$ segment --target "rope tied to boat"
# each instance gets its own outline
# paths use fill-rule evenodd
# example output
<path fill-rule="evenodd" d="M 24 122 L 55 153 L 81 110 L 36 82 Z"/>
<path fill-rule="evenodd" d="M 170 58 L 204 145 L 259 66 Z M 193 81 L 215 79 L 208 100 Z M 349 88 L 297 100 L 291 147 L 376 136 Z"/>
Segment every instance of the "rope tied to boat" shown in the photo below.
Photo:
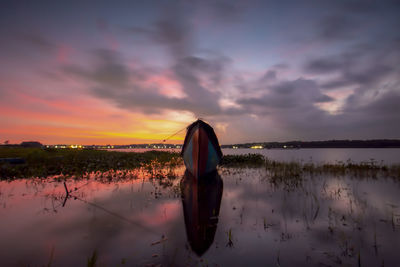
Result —
<path fill-rule="evenodd" d="M 187 126 L 185 126 L 185 127 L 181 129 L 173 134 L 164 139 L 163 138 L 163 143 L 170 139 L 171 138 L 184 130 L 185 130 L 189 127 Z M 197 118 L 197 120 L 204 120 L 201 118 Z"/>
<path fill-rule="evenodd" d="M 187 126 L 185 126 L 185 127 L 181 129 L 173 134 L 169 136 L 163 140 L 163 144 L 165 142 L 176 135 L 181 132 L 187 128 Z"/>

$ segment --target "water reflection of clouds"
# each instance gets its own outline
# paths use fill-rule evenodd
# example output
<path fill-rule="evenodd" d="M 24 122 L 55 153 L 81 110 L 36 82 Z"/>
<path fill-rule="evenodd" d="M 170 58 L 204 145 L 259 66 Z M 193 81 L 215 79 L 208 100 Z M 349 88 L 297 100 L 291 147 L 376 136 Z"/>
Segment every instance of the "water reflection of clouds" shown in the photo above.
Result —
<path fill-rule="evenodd" d="M 181 217 L 181 205 L 174 200 L 165 203 L 155 204 L 155 207 L 149 211 L 141 213 L 135 216 L 141 224 L 147 225 L 152 227 L 156 227 L 173 222 Z"/>
<path fill-rule="evenodd" d="M 182 199 L 177 192 L 180 177 L 173 178 L 165 188 L 157 179 L 131 180 L 107 183 L 94 181 L 73 193 L 84 200 L 99 205 L 102 209 L 72 198 L 68 199 L 65 207 L 52 211 L 53 205 L 63 201 L 59 198 L 65 193 L 62 183 L 30 182 L 23 180 L 0 183 L 2 201 L 7 206 L 0 209 L 0 223 L 2 238 L 12 241 L 0 245 L 0 257 L 7 266 L 15 264 L 16 258 L 26 259 L 22 264 L 44 264 L 48 262 L 51 246 L 55 246 L 57 261 L 70 265 L 84 262 L 98 248 L 100 262 L 110 266 L 124 258 L 143 265 L 156 263 L 166 265 L 171 264 L 173 256 L 175 266 L 185 266 L 190 261 L 198 264 L 201 258 L 211 264 L 239 266 L 244 264 L 257 266 L 276 265 L 279 257 L 280 265 L 312 266 L 321 264 L 334 265 L 341 259 L 343 265 L 357 265 L 357 252 L 361 251 L 362 264 L 380 265 L 383 259 L 386 266 L 396 265 L 399 261 L 396 248 L 400 247 L 399 226 L 392 223 L 400 205 L 399 184 L 389 179 L 378 179 L 323 176 L 306 177 L 297 186 L 288 191 L 283 184 L 271 184 L 263 169 L 220 169 L 224 184 L 223 195 L 215 235 L 207 251 L 199 258 L 188 248 Z M 84 185 L 85 181 L 68 181 L 70 189 Z M 227 246 L 229 239 L 230 232 L 233 246 Z M 163 240 L 163 235 L 166 240 L 151 247 L 156 241 Z M 57 197 L 53 204 L 51 194 Z M 373 242 L 377 243 L 377 255 Z M 14 251 L 13 257 L 8 251 Z M 161 193 L 155 197 L 155 192 Z M 153 258 L 153 254 L 160 255 Z M 42 212 L 45 207 L 48 211 Z"/>
<path fill-rule="evenodd" d="M 221 228 L 232 229 L 236 240 L 236 249 L 244 249 L 240 244 L 253 241 L 252 248 L 262 254 L 257 245 L 257 240 L 268 238 L 263 242 L 271 242 L 272 247 L 276 248 L 276 242 L 286 242 L 287 244 L 277 246 L 290 251 L 302 258 L 306 254 L 311 255 L 314 259 L 322 262 L 337 261 L 343 253 L 345 246 L 352 247 L 346 251 L 350 258 L 341 259 L 345 262 L 354 262 L 355 249 L 365 243 L 373 244 L 373 225 L 379 223 L 381 217 L 386 218 L 383 207 L 388 207 L 386 202 L 399 203 L 398 186 L 389 186 L 393 182 L 386 180 L 377 181 L 366 178 L 354 178 L 344 177 L 336 178 L 327 176 L 314 178 L 308 177 L 303 181 L 300 187 L 292 192 L 284 190 L 282 186 L 272 188 L 268 182 L 258 184 L 256 191 L 251 181 L 248 183 L 244 180 L 237 185 L 236 178 L 227 179 L 225 195 L 229 197 L 232 191 L 236 197 L 231 201 L 224 200 L 221 215 Z M 387 234 L 390 225 L 386 225 L 382 223 L 375 228 L 383 243 L 387 244 L 391 238 Z M 267 222 L 269 235 L 263 233 L 263 218 Z M 369 251 L 374 255 L 369 247 L 364 249 L 363 255 Z M 251 257 L 251 253 L 245 249 L 247 257 Z M 263 247 L 269 246 L 261 241 Z M 388 257 L 395 255 L 389 253 Z M 255 238 L 254 233 L 259 233 Z M 333 227 L 330 233 L 329 227 Z"/>

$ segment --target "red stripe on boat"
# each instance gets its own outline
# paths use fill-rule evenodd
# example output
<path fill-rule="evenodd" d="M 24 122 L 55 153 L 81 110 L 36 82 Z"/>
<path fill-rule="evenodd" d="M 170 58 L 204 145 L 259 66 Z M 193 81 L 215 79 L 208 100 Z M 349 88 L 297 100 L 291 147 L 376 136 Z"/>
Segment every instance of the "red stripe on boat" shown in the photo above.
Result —
<path fill-rule="evenodd" d="M 192 137 L 192 156 L 193 162 L 192 160 L 193 166 L 193 173 L 197 178 L 198 176 L 198 168 L 199 150 L 199 129 L 196 129 Z"/>
<path fill-rule="evenodd" d="M 208 136 L 204 129 L 203 128 L 199 128 L 199 148 L 200 154 L 199 152 L 199 157 L 198 170 L 199 168 L 198 177 L 199 177 L 203 175 L 205 173 L 207 164 L 208 156 L 208 143 L 209 141 Z"/>

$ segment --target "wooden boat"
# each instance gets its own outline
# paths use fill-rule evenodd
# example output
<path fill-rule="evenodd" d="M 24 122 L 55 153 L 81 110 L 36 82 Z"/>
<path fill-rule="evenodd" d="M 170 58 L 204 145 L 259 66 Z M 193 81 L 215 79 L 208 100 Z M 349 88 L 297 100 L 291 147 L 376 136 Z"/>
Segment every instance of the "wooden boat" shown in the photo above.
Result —
<path fill-rule="evenodd" d="M 200 179 L 195 178 L 187 169 L 180 183 L 182 203 L 187 237 L 189 243 L 192 250 L 199 256 L 203 255 L 213 243 L 217 227 L 223 190 L 223 182 L 217 171 L 212 172 Z"/>
<path fill-rule="evenodd" d="M 191 172 L 194 177 L 198 178 L 203 176 L 216 170 L 216 168 L 222 157 L 222 152 L 218 140 L 212 127 L 208 124 L 201 120 L 198 120 L 188 126 L 186 135 L 181 154 L 183 157 L 186 168 Z"/>

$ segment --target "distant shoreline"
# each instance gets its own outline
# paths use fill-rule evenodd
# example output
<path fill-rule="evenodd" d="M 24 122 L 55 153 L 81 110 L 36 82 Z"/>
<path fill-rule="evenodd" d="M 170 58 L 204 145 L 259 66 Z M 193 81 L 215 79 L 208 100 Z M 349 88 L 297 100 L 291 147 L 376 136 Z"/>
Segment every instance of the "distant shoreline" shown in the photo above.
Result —
<path fill-rule="evenodd" d="M 375 140 L 339 140 L 317 141 L 300 141 L 278 142 L 260 142 L 240 144 L 222 145 L 221 148 L 240 148 L 279 149 L 290 149 L 313 148 L 400 148 L 400 140 L 380 139 Z"/>
<path fill-rule="evenodd" d="M 221 146 L 222 149 L 278 149 L 296 149 L 331 148 L 400 148 L 400 140 L 394 139 L 374 139 L 372 140 L 338 140 L 316 141 L 299 141 L 277 142 L 258 142 L 222 145 Z M 23 142 L 20 144 L 8 144 L 0 145 L 0 147 L 34 147 L 38 148 L 42 147 L 47 148 L 74 148 L 97 149 L 173 149 L 181 149 L 182 144 L 170 144 L 160 143 L 140 144 L 118 145 L 90 145 L 64 144 L 44 145 L 36 141 L 30 141 L 28 142 Z"/>

